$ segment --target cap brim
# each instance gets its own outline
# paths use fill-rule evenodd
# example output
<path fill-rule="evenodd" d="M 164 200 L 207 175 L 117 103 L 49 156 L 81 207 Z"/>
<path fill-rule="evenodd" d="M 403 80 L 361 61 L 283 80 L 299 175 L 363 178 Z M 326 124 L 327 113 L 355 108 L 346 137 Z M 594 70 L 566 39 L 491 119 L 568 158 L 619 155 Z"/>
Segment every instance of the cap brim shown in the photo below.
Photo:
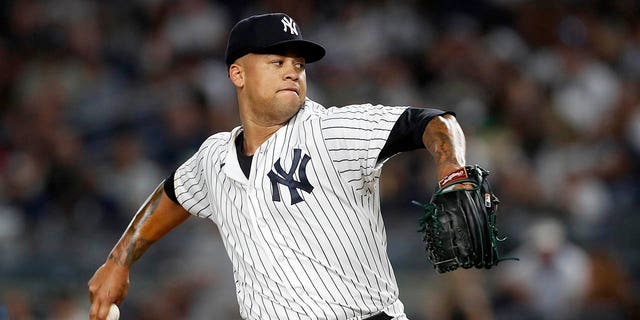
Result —
<path fill-rule="evenodd" d="M 311 41 L 305 40 L 299 40 L 288 40 L 275 43 L 267 47 L 261 48 L 254 53 L 266 53 L 285 54 L 291 52 L 304 58 L 306 63 L 310 63 L 315 62 L 323 58 L 327 51 L 320 45 Z"/>

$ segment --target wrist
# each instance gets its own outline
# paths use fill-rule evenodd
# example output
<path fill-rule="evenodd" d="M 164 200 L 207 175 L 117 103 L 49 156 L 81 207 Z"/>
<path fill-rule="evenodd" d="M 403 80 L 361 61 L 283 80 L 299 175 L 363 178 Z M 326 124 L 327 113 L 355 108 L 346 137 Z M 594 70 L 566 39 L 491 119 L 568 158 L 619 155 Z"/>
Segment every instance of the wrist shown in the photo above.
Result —
<path fill-rule="evenodd" d="M 103 266 L 107 270 L 109 270 L 109 273 L 113 274 L 117 274 L 124 277 L 128 277 L 128 276 L 130 272 L 130 266 L 128 266 L 121 264 L 116 261 L 111 260 L 107 259 Z"/>
<path fill-rule="evenodd" d="M 126 263 L 127 259 L 120 254 L 119 251 L 114 250 L 110 253 L 105 262 L 105 265 L 110 267 L 111 268 L 123 268 L 128 270 L 130 267 L 130 265 Z"/>

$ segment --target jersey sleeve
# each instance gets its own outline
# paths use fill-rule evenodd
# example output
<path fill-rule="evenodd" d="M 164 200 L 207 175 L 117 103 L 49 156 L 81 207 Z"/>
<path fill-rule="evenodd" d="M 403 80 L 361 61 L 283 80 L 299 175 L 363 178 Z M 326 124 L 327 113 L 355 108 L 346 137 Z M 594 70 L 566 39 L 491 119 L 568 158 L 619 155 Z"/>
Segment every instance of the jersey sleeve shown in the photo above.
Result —
<path fill-rule="evenodd" d="M 164 192 L 170 200 L 177 204 L 180 204 L 176 197 L 175 192 L 174 179 L 175 175 L 175 171 L 174 170 L 165 180 L 163 186 Z"/>
<path fill-rule="evenodd" d="M 369 184 L 376 178 L 378 159 L 380 153 L 385 145 L 391 131 L 401 114 L 408 108 L 365 104 L 363 105 L 355 105 L 338 108 L 329 108 L 326 116 L 322 122 L 322 131 L 326 146 L 335 167 L 344 178 L 358 190 Z"/>
<path fill-rule="evenodd" d="M 438 109 L 428 108 L 415 108 L 409 107 L 402 113 L 394 125 L 382 150 L 378 158 L 378 162 L 382 162 L 386 160 L 397 153 L 419 149 L 425 147 L 422 140 L 423 134 L 427 125 L 434 117 L 449 114 L 455 116 L 455 113 L 449 111 L 447 112 Z"/>
<path fill-rule="evenodd" d="M 173 176 L 175 195 L 178 203 L 193 215 L 201 217 L 210 217 L 212 213 L 209 201 L 208 175 L 210 168 L 206 165 L 213 161 L 210 161 L 212 145 L 215 138 L 211 137 L 205 141 L 197 152 L 193 155 L 176 170 Z"/>

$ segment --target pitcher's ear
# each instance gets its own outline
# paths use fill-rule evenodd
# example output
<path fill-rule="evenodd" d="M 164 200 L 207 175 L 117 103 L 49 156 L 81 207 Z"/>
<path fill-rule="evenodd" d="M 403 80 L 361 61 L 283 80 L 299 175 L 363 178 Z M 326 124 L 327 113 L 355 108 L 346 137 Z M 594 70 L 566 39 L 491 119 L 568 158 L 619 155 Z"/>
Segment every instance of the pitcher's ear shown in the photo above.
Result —
<path fill-rule="evenodd" d="M 234 86 L 239 87 L 243 87 L 244 85 L 244 73 L 243 68 L 239 65 L 234 63 L 230 66 L 228 71 L 229 73 L 229 77 Z"/>

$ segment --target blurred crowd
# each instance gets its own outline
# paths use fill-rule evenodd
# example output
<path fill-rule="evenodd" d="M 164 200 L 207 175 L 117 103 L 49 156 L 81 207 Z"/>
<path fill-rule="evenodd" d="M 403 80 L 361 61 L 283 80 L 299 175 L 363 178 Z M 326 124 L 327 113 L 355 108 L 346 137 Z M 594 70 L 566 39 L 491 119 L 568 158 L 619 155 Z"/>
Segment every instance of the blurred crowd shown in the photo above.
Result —
<path fill-rule="evenodd" d="M 503 255 L 519 257 L 519 262 L 505 261 L 492 270 L 466 270 L 438 276 L 426 260 L 416 228 L 420 208 L 410 205 L 411 200 L 428 198 L 436 185 L 433 164 L 425 150 L 402 154 L 386 163 L 380 183 L 389 250 L 410 319 L 640 319 L 637 296 L 640 291 L 640 166 L 640 3 L 633 0 L 564 0 L 306 1 L 284 0 L 253 1 L 161 0 L 17 0 L 0 2 L 0 319 L 87 319 L 89 302 L 86 285 L 147 195 L 212 133 L 229 130 L 239 123 L 234 89 L 227 78 L 223 57 L 228 32 L 236 21 L 251 14 L 280 11 L 288 13 L 300 24 L 305 38 L 324 44 L 328 52 L 324 60 L 308 66 L 309 97 L 327 106 L 366 103 L 438 108 L 455 111 L 467 137 L 467 161 L 489 169 L 491 182 L 501 201 L 497 227 L 508 238 L 500 244 Z M 150 249 L 133 269 L 129 296 L 121 306 L 124 319 L 234 319 L 238 317 L 231 269 L 214 224 L 193 218 Z"/>

